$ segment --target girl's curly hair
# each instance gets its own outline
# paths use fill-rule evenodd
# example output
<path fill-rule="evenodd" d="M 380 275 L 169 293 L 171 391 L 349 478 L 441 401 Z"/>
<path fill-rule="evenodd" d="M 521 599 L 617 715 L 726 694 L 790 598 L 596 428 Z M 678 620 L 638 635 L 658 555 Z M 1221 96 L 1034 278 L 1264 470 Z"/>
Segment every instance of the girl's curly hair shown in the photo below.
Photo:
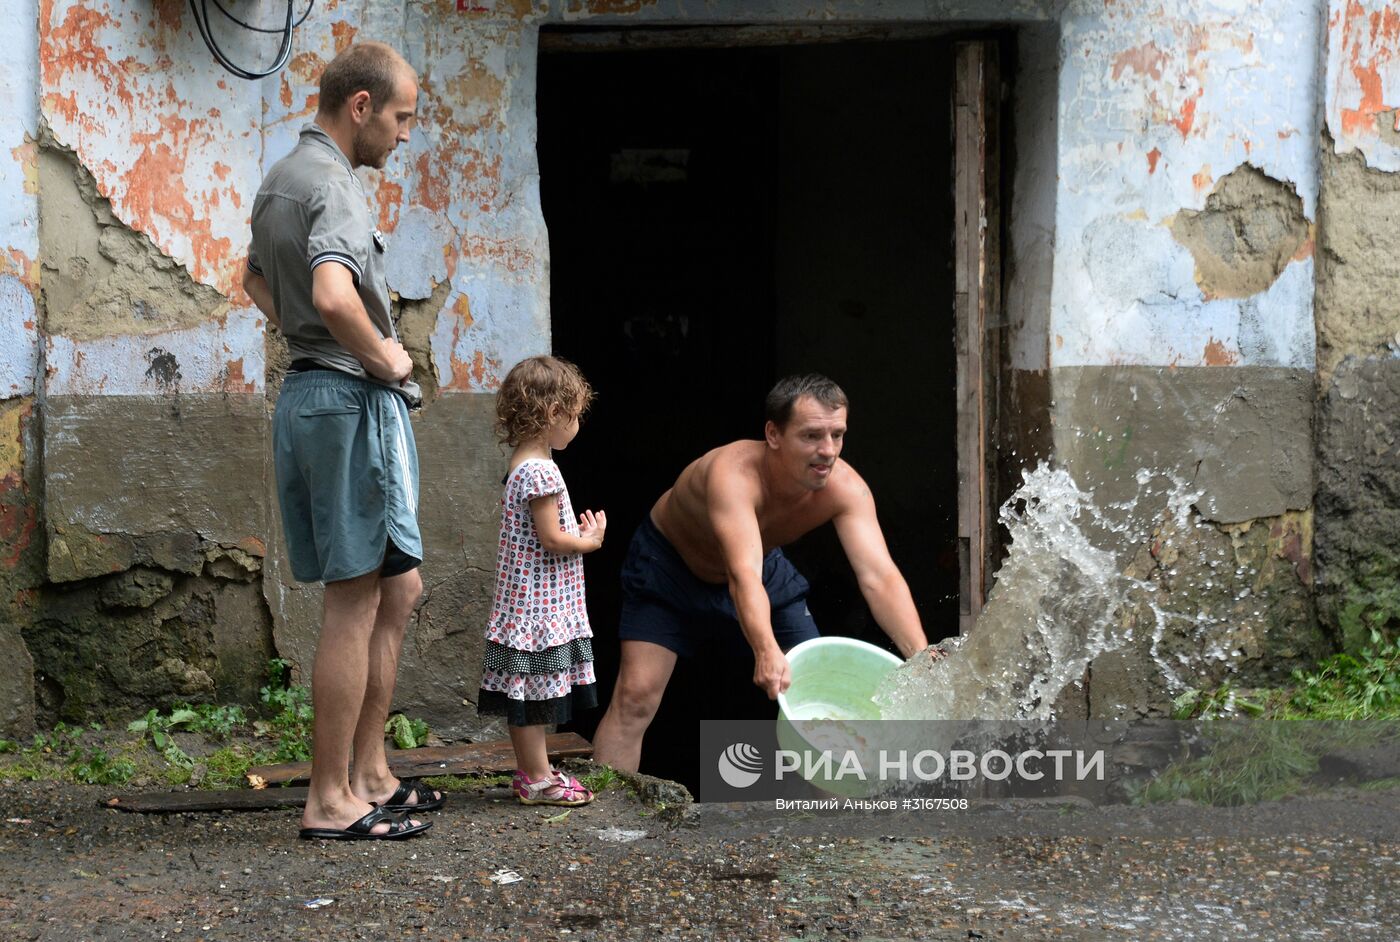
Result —
<path fill-rule="evenodd" d="M 544 355 L 527 358 L 519 362 L 509 371 L 497 395 L 495 431 L 499 440 L 511 448 L 546 431 L 551 425 L 550 410 L 556 408 L 566 415 L 583 414 L 594 398 L 594 391 L 575 365 L 563 358 Z"/>

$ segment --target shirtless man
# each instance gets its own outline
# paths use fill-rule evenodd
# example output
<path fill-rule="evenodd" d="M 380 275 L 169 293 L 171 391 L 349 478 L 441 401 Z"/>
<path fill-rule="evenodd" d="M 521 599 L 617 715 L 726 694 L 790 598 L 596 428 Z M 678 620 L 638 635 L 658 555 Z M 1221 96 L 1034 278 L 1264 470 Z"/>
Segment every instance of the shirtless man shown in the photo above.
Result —
<path fill-rule="evenodd" d="M 594 736 L 595 760 L 626 771 L 638 769 L 643 736 L 657 710 L 678 657 L 694 653 L 703 642 L 737 625 L 755 654 L 754 683 L 774 699 L 791 684 L 785 650 L 819 634 L 805 603 L 808 585 L 779 548 L 832 521 L 873 617 L 907 659 L 929 645 L 905 580 L 890 557 L 867 485 L 850 465 L 839 459 L 846 430 L 848 398 L 830 379 L 814 374 L 782 379 L 767 396 L 764 441 L 738 441 L 710 451 L 688 466 L 638 527 L 624 563 L 620 671 L 610 704 Z"/>

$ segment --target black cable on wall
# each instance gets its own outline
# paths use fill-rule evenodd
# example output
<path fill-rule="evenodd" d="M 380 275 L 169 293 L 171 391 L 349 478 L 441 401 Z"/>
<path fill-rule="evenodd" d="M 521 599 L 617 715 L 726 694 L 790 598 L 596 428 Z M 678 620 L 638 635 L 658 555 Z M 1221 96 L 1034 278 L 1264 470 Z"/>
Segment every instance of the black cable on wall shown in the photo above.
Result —
<path fill-rule="evenodd" d="M 315 0 L 309 0 L 305 12 L 293 22 L 295 0 L 288 0 L 283 26 L 275 29 L 254 26 L 240 19 L 227 10 L 219 0 L 189 0 L 189 6 L 197 28 L 205 44 L 222 67 L 240 79 L 257 80 L 274 74 L 284 68 L 291 55 L 293 31 L 303 23 L 311 13 Z M 251 32 L 280 35 L 281 39 L 275 62 L 266 70 L 257 70 L 238 65 L 222 49 L 215 38 L 211 27 L 209 6 L 211 2 L 219 14 L 239 27 Z"/>

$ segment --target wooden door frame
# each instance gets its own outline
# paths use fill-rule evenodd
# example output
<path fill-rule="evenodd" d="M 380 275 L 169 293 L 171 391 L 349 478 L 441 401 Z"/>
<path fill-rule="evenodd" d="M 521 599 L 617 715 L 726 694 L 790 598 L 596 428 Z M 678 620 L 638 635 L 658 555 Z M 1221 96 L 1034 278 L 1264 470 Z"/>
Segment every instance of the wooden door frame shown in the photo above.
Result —
<path fill-rule="evenodd" d="M 959 632 L 967 635 L 983 606 L 1000 553 L 996 514 L 996 425 L 999 366 L 1002 358 L 1001 233 L 1001 83 L 999 43 L 992 39 L 961 42 L 956 45 L 954 99 L 955 306 L 957 362 L 958 545 L 961 574 Z"/>

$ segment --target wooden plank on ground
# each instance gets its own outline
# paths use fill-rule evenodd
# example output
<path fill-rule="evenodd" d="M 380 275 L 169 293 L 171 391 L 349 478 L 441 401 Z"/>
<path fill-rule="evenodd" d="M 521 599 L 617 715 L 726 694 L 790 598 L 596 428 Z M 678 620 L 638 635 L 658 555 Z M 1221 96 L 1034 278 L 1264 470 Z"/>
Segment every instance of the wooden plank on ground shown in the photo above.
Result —
<path fill-rule="evenodd" d="M 406 778 L 441 775 L 500 773 L 513 771 L 516 767 L 512 745 L 507 739 L 484 743 L 467 743 L 407 750 L 389 750 L 388 755 L 389 766 L 395 777 Z M 247 773 L 251 783 L 256 776 L 269 785 L 310 780 L 310 762 L 252 767 Z M 550 734 L 546 739 L 546 749 L 551 759 L 588 757 L 592 755 L 592 746 L 587 740 L 574 733 Z"/>
<path fill-rule="evenodd" d="M 101 805 L 118 810 L 137 813 L 164 813 L 271 810 L 302 807 L 305 803 L 308 789 L 304 787 L 279 787 L 262 789 L 241 789 L 217 791 L 201 791 L 196 789 L 180 792 L 122 795 L 107 799 Z"/>

